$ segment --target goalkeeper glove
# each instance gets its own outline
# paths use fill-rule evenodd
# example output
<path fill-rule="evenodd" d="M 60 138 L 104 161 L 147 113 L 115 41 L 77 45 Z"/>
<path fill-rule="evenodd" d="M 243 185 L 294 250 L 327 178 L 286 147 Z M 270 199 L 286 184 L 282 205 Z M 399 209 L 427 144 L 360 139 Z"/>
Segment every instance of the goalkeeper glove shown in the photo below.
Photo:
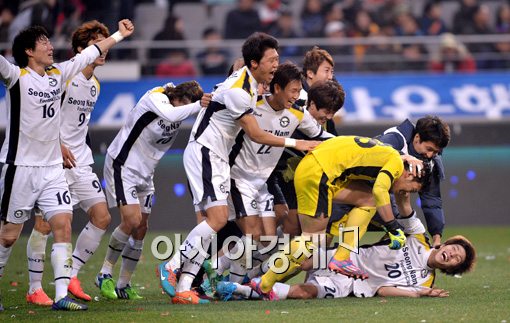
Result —
<path fill-rule="evenodd" d="M 391 240 L 389 245 L 388 245 L 390 249 L 396 250 L 400 249 L 405 246 L 406 241 L 406 237 L 404 233 L 400 224 L 395 219 L 391 221 L 386 223 L 385 223 L 384 227 L 386 232 L 388 233 L 390 240 Z"/>

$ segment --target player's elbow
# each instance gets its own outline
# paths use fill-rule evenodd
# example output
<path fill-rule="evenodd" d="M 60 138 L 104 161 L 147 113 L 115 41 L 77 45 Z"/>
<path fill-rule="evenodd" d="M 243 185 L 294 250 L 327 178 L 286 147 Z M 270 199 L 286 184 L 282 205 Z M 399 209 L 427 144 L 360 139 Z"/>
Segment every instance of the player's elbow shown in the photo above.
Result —
<path fill-rule="evenodd" d="M 288 298 L 297 299 L 312 299 L 317 297 L 318 293 L 317 287 L 313 285 L 309 284 L 299 284 L 301 285 L 297 285 L 291 286 L 291 287 L 289 291 Z"/>

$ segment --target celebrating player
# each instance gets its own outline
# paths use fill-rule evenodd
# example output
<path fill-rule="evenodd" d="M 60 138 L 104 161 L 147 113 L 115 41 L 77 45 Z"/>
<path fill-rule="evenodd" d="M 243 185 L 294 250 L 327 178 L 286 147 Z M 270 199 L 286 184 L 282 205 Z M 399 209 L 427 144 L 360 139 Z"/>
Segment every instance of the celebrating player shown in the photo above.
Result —
<path fill-rule="evenodd" d="M 99 179 L 90 166 L 94 162 L 91 150 L 87 143 L 88 137 L 88 125 L 91 115 L 100 92 L 100 85 L 94 74 L 95 67 L 104 65 L 107 51 L 105 52 L 73 78 L 70 82 L 66 82 L 61 108 L 60 141 L 62 145 L 64 162 L 69 168 L 64 171 L 69 188 L 72 205 L 81 207 L 88 215 L 90 220 L 78 236 L 72 258 L 73 263 L 70 282 L 68 288 L 69 292 L 79 299 L 90 301 L 91 297 L 83 291 L 77 276 L 81 268 L 95 252 L 100 243 L 101 239 L 111 220 Z M 53 302 L 44 291 L 41 284 L 44 267 L 46 242 L 51 229 L 48 223 L 43 220 L 42 214 L 36 209 L 35 225 L 27 244 L 27 252 L 29 275 L 29 289 L 26 298 L 29 303 L 46 306 L 51 306 Z M 105 25 L 96 21 L 90 21 L 83 24 L 73 33 L 72 40 L 73 51 L 77 54 L 83 51 L 87 47 L 109 37 L 109 31 Z"/>
<path fill-rule="evenodd" d="M 149 90 L 138 102 L 130 112 L 124 125 L 108 148 L 104 168 L 104 175 L 106 182 L 106 196 L 110 207 L 119 207 L 121 216 L 121 224 L 115 228 L 110 238 L 107 253 L 100 272 L 96 278 L 96 283 L 101 290 L 102 295 L 111 299 L 141 299 L 136 290 L 131 287 L 130 280 L 141 255 L 151 210 L 154 191 L 153 177 L 155 169 L 160 160 L 175 141 L 182 121 L 198 112 L 210 103 L 211 94 L 204 94 L 199 84 L 195 81 L 189 81 L 176 86 L 169 84 Z M 115 286 L 112 276 L 113 267 L 122 253 L 122 260 L 119 278 Z"/>
<path fill-rule="evenodd" d="M 440 183 L 444 178 L 444 166 L 442 160 L 441 153 L 448 144 L 450 139 L 450 133 L 449 126 L 442 120 L 436 116 L 427 116 L 417 120 L 416 127 L 408 120 L 395 127 L 387 129 L 382 135 L 376 138 L 382 142 L 390 145 L 402 153 L 408 155 L 418 158 L 431 165 L 432 172 L 429 185 L 419 191 L 421 206 L 427 225 L 428 230 L 432 237 L 432 243 L 435 247 L 441 243 L 441 237 L 445 222 L 440 187 Z M 405 217 L 416 213 L 412 208 L 409 194 L 398 194 L 392 199 L 394 211 L 399 204 L 399 213 Z M 333 226 L 353 207 L 346 205 L 342 205 L 341 209 L 344 212 L 335 212 L 330 218 L 330 222 L 329 227 Z M 380 221 L 377 213 L 373 219 Z"/>
<path fill-rule="evenodd" d="M 119 31 L 107 38 L 85 49 L 71 60 L 58 64 L 53 63 L 53 47 L 43 27 L 30 27 L 22 31 L 14 38 L 12 52 L 19 67 L 9 63 L 4 57 L 0 55 L 0 76 L 7 89 L 7 120 L 6 136 L 0 155 L 0 162 L 4 163 L 0 180 L 0 190 L 1 200 L 0 215 L 2 222 L 0 230 L 0 276 L 11 253 L 12 246 L 18 238 L 24 223 L 30 217 L 30 213 L 36 204 L 42 211 L 52 230 L 54 239 L 51 257 L 55 278 L 55 301 L 51 308 L 58 310 L 86 310 L 86 306 L 66 296 L 71 272 L 71 227 L 72 209 L 68 186 L 62 166 L 63 161 L 59 138 L 61 97 L 66 82 L 92 63 L 115 44 L 133 33 L 134 25 L 126 19 L 119 22 Z"/>

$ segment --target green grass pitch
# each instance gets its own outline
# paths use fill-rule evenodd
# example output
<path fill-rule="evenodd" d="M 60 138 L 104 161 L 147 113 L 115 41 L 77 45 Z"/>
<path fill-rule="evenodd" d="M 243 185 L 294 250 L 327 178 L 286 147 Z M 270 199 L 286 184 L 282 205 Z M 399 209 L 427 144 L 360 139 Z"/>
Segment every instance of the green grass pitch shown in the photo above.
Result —
<path fill-rule="evenodd" d="M 156 234 L 152 233 L 147 237 L 143 255 L 132 281 L 146 299 L 139 301 L 109 301 L 100 298 L 98 289 L 93 284 L 94 277 L 101 265 L 106 249 L 106 237 L 96 253 L 83 268 L 80 277 L 84 290 L 97 298 L 89 303 L 89 310 L 84 312 L 56 312 L 49 309 L 29 305 L 24 301 L 27 288 L 26 241 L 27 237 L 22 237 L 15 246 L 3 277 L 0 281 L 0 289 L 5 311 L 0 313 L 0 322 L 36 321 L 69 322 L 219 322 L 240 321 L 253 322 L 267 321 L 290 322 L 319 322 L 323 321 L 352 322 L 510 322 L 510 227 L 451 227 L 446 230 L 446 237 L 456 234 L 463 234 L 475 244 L 478 254 L 477 265 L 474 272 L 459 278 L 440 275 L 436 281 L 436 286 L 449 290 L 451 297 L 443 299 L 423 298 L 419 299 L 383 298 L 358 299 L 353 297 L 333 300 L 291 300 L 276 302 L 250 301 L 223 302 L 219 301 L 209 305 L 194 306 L 190 305 L 172 305 L 169 298 L 161 294 L 155 274 L 155 265 L 160 262 L 153 257 L 150 251 L 150 244 Z M 53 275 L 50 263 L 48 248 L 43 286 L 51 298 L 54 293 L 54 286 L 50 285 Z M 297 276 L 292 281 L 297 282 L 303 276 Z"/>

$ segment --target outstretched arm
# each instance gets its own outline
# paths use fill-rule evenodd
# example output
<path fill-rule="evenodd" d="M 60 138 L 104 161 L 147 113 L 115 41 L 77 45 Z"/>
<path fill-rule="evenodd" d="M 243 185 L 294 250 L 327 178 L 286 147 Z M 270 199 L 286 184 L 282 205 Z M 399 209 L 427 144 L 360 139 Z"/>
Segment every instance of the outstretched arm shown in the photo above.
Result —
<path fill-rule="evenodd" d="M 314 141 L 296 140 L 291 138 L 287 138 L 279 137 L 267 132 L 260 128 L 254 116 L 250 114 L 244 114 L 239 120 L 240 125 L 251 140 L 255 141 L 257 143 L 266 145 L 270 146 L 283 147 L 291 147 L 303 151 L 311 150 L 321 143 L 318 141 Z"/>
<path fill-rule="evenodd" d="M 384 297 L 407 297 L 418 298 L 423 296 L 432 297 L 449 297 L 449 292 L 445 290 L 441 289 L 433 288 L 421 288 L 417 291 L 412 290 L 403 288 L 384 286 L 386 287 L 380 287 L 377 292 L 378 295 Z"/>

